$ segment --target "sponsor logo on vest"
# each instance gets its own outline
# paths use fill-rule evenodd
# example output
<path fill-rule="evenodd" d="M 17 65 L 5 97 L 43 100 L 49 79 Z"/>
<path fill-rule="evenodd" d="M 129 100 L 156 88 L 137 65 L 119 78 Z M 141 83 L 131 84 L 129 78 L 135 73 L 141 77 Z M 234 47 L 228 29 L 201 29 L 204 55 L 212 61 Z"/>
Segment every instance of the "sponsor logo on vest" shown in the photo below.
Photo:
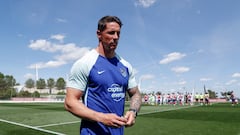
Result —
<path fill-rule="evenodd" d="M 107 91 L 111 93 L 111 98 L 112 96 L 113 100 L 117 102 L 121 100 L 125 97 L 125 93 L 124 92 L 123 87 L 117 84 L 112 84 L 110 88 L 106 89 L 109 90 Z"/>

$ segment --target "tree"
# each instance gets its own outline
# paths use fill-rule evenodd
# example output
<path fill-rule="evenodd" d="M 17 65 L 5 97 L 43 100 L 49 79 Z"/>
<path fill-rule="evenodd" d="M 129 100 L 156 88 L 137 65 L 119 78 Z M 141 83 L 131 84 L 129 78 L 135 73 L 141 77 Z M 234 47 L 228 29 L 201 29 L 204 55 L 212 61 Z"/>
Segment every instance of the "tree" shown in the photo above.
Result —
<path fill-rule="evenodd" d="M 217 98 L 217 92 L 211 91 L 213 90 L 208 90 L 210 100 L 211 99 Z"/>
<path fill-rule="evenodd" d="M 44 79 L 40 78 L 41 79 L 37 80 L 36 85 L 37 89 L 45 89 L 46 87 L 46 83 Z"/>
<path fill-rule="evenodd" d="M 0 90 L 5 90 L 9 88 L 13 88 L 14 84 L 15 86 L 16 81 L 13 76 L 7 75 L 5 75 L 0 72 Z"/>
<path fill-rule="evenodd" d="M 28 79 L 25 83 L 25 87 L 30 88 L 34 88 L 35 84 L 34 80 L 32 79 Z"/>
<path fill-rule="evenodd" d="M 14 87 L 16 83 L 16 81 L 12 75 L 4 75 L 4 74 L 0 72 L 0 98 L 4 99 L 7 98 L 11 98 L 14 94 L 15 96 L 16 91 L 15 93 Z"/>
<path fill-rule="evenodd" d="M 6 84 L 8 88 L 11 87 L 13 88 L 14 85 L 15 87 L 16 81 L 12 75 L 6 75 L 5 78 Z"/>
<path fill-rule="evenodd" d="M 55 82 L 53 78 L 49 78 L 47 81 L 47 86 L 49 89 L 49 94 L 53 93 L 52 92 L 52 88 L 54 88 L 55 84 Z"/>
<path fill-rule="evenodd" d="M 230 100 L 230 97 L 233 91 L 228 91 L 226 92 L 221 92 L 221 94 L 227 101 Z"/>
<path fill-rule="evenodd" d="M 66 84 L 65 80 L 61 77 L 57 79 L 56 86 L 58 90 L 66 89 L 65 88 Z"/>

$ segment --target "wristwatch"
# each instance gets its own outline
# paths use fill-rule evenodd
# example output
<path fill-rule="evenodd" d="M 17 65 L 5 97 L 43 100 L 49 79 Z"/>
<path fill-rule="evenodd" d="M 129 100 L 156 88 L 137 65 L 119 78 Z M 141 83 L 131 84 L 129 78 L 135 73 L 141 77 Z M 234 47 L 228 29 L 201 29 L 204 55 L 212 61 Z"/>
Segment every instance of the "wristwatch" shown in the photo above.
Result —
<path fill-rule="evenodd" d="M 129 111 L 133 111 L 135 114 L 135 119 L 137 116 L 137 110 L 135 109 L 130 108 Z"/>

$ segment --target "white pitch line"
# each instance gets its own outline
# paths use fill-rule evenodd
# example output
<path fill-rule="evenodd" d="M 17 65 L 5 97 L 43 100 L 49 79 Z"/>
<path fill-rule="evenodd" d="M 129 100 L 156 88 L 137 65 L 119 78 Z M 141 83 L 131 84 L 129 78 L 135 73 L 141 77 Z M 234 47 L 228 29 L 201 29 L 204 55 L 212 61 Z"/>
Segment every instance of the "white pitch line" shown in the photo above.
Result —
<path fill-rule="evenodd" d="M 49 133 L 56 135 L 66 135 L 62 133 L 61 133 L 48 130 L 43 129 L 36 127 L 23 124 L 10 121 L 2 119 L 0 119 L 1 122 L 3 122 L 11 124 L 20 126 L 32 129 L 44 132 Z"/>
<path fill-rule="evenodd" d="M 144 115 L 149 114 L 162 112 L 169 111 L 182 109 L 194 107 L 198 107 L 200 105 L 193 105 L 191 106 L 187 106 L 176 108 L 171 108 L 164 110 L 155 111 L 143 113 L 139 113 L 139 115 Z"/>
<path fill-rule="evenodd" d="M 79 123 L 81 121 L 73 121 L 71 122 L 66 122 L 53 124 L 50 124 L 38 126 L 35 126 L 39 128 L 44 127 L 54 126 L 63 125 L 76 123 Z"/>

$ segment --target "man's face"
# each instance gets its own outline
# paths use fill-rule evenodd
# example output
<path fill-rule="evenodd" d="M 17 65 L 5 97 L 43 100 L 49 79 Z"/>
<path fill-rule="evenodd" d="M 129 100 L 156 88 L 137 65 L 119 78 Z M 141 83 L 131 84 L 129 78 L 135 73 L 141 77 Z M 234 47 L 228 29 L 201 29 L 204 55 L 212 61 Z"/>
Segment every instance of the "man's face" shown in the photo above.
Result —
<path fill-rule="evenodd" d="M 102 32 L 98 31 L 97 34 L 98 32 L 98 37 L 103 46 L 106 51 L 113 51 L 117 48 L 119 37 L 120 39 L 120 27 L 118 23 L 114 22 L 111 22 L 106 24 L 106 29 L 103 31 Z"/>

